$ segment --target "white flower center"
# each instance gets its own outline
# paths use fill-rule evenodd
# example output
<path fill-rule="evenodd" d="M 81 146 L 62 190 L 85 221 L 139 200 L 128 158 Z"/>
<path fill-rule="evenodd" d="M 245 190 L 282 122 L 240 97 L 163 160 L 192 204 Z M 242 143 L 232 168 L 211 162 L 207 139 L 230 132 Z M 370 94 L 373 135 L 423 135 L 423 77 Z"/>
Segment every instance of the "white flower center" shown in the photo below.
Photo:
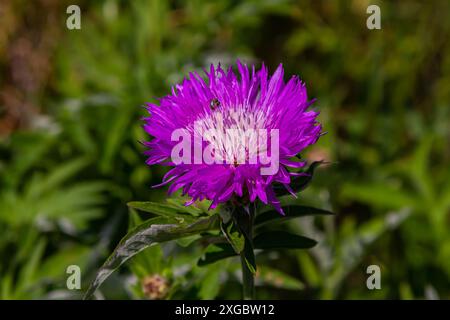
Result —
<path fill-rule="evenodd" d="M 197 137 L 201 137 L 203 141 L 208 142 L 210 146 L 214 151 L 214 157 L 218 160 L 236 164 L 248 163 L 250 159 L 255 159 L 262 152 L 267 150 L 267 141 L 261 144 L 261 138 L 267 139 L 266 131 L 267 115 L 260 110 L 256 111 L 251 111 L 241 106 L 231 108 L 219 108 L 198 118 L 198 119 L 189 129 Z"/>

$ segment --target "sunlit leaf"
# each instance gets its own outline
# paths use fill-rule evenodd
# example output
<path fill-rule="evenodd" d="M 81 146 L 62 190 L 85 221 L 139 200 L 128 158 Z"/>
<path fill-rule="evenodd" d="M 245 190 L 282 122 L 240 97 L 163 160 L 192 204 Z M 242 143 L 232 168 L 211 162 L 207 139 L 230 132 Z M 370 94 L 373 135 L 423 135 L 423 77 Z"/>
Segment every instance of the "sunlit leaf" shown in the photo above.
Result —
<path fill-rule="evenodd" d="M 242 252 L 244 248 L 245 240 L 244 236 L 239 229 L 232 220 L 227 224 L 222 221 L 221 221 L 220 225 L 222 232 L 227 240 L 231 245 L 235 252 L 238 254 Z"/>
<path fill-rule="evenodd" d="M 96 277 L 86 293 L 85 298 L 90 298 L 98 287 L 121 265 L 130 258 L 149 246 L 159 243 L 165 242 L 192 235 L 214 229 L 218 227 L 218 216 L 215 215 L 210 217 L 197 219 L 194 223 L 162 224 L 154 224 L 154 220 L 150 219 L 132 230 L 121 240 L 119 244 L 97 273 Z"/>
<path fill-rule="evenodd" d="M 156 215 L 167 217 L 174 218 L 180 223 L 186 223 L 194 221 L 195 219 L 194 217 L 185 213 L 179 211 L 179 209 L 172 205 L 152 202 L 130 202 L 126 205 L 130 208 L 146 212 L 152 213 Z"/>

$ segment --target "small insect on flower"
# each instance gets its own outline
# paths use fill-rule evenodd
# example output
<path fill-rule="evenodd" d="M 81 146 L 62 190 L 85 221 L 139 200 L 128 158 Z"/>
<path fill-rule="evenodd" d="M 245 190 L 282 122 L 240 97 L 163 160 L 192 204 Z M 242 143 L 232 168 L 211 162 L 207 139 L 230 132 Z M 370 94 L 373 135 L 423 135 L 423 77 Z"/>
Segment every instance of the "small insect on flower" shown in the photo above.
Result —
<path fill-rule="evenodd" d="M 308 109 L 315 100 L 308 100 L 305 84 L 295 75 L 286 83 L 283 78 L 284 71 L 281 64 L 270 77 L 264 63 L 258 72 L 253 65 L 251 69 L 238 61 L 236 74 L 231 66 L 226 72 L 221 66 L 211 65 L 204 78 L 195 72 L 172 88 L 171 94 L 161 98 L 158 104 L 147 104 L 149 116 L 145 118 L 144 130 L 154 139 L 143 143 L 149 148 L 146 152 L 148 165 L 160 164 L 174 167 L 164 176 L 162 185 L 169 184 L 169 194 L 181 189 L 183 194 L 188 195 L 191 199 L 186 206 L 198 200 L 211 200 L 211 209 L 222 203 L 246 196 L 251 203 L 258 199 L 274 207 L 283 214 L 282 209 L 273 189 L 274 184 L 282 184 L 288 191 L 293 192 L 290 186 L 291 178 L 298 174 L 288 168 L 302 168 L 306 162 L 295 161 L 300 152 L 317 141 L 321 134 L 321 126 L 316 120 L 319 113 Z"/>
<path fill-rule="evenodd" d="M 220 106 L 220 103 L 218 99 L 216 98 L 212 99 L 210 102 L 210 106 L 211 110 L 214 110 Z"/>

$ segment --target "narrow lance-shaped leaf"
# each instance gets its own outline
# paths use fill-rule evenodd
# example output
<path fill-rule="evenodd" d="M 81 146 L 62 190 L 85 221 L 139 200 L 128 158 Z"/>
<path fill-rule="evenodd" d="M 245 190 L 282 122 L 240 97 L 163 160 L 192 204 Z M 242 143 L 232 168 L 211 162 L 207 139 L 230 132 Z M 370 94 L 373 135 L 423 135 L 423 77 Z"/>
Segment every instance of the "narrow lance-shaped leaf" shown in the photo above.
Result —
<path fill-rule="evenodd" d="M 270 222 L 270 223 L 283 222 L 295 218 L 312 215 L 333 215 L 333 213 L 329 211 L 312 207 L 303 206 L 297 205 L 292 205 L 288 206 L 284 206 L 283 209 L 285 213 L 285 216 L 281 216 L 276 210 L 272 210 L 264 212 L 256 216 L 255 221 L 255 226 L 260 226 Z"/>
<path fill-rule="evenodd" d="M 152 213 L 156 215 L 165 216 L 170 217 L 178 215 L 182 215 L 176 207 L 172 205 L 160 203 L 150 202 L 130 202 L 126 204 L 130 207 L 130 208 L 146 212 Z"/>
<path fill-rule="evenodd" d="M 300 192 L 301 191 L 307 187 L 312 180 L 314 173 L 314 172 L 316 168 L 324 163 L 323 161 L 316 161 L 312 163 L 311 164 L 307 170 L 303 172 L 303 175 L 299 175 L 295 177 L 291 180 L 290 186 L 292 190 L 296 193 Z M 283 185 L 277 185 L 273 188 L 277 196 L 280 196 L 285 195 L 289 193 Z"/>
<path fill-rule="evenodd" d="M 257 249 L 261 249 L 265 250 L 270 249 L 306 249 L 314 247 L 317 243 L 316 241 L 306 237 L 298 235 L 283 231 L 274 231 L 270 232 L 267 232 L 259 235 L 254 238 L 254 247 Z"/>
<path fill-rule="evenodd" d="M 98 287 L 121 265 L 130 258 L 149 246 L 159 243 L 165 242 L 207 231 L 218 228 L 218 215 L 213 216 L 199 219 L 192 223 L 170 224 L 154 224 L 154 219 L 150 219 L 132 230 L 121 240 L 119 244 L 100 269 L 97 274 L 95 279 L 87 291 L 84 298 L 86 299 L 90 298 Z"/>
<path fill-rule="evenodd" d="M 251 242 L 246 239 L 248 238 L 246 238 L 244 250 L 244 251 L 240 254 L 244 256 L 246 265 L 252 274 L 256 274 L 256 269 L 257 269 L 256 265 L 256 261 L 254 252 L 254 248 Z"/>
<path fill-rule="evenodd" d="M 254 249 L 266 250 L 275 249 L 307 249 L 315 246 L 317 243 L 316 241 L 303 236 L 293 234 L 280 231 L 276 231 L 272 232 L 267 232 L 255 237 L 254 242 Z M 238 256 L 229 243 L 221 243 L 219 244 L 210 245 L 204 255 L 197 263 L 198 266 L 203 266 L 228 258 Z M 246 259 L 247 266 L 252 272 L 256 271 L 256 266 L 254 262 L 254 256 L 249 255 Z M 246 254 L 250 254 L 249 250 Z"/>

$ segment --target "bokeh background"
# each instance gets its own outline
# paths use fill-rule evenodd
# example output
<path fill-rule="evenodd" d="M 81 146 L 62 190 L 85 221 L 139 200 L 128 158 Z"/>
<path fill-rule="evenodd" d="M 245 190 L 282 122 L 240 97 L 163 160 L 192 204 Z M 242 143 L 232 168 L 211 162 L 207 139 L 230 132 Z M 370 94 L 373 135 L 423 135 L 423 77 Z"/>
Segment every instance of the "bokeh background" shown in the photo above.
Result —
<path fill-rule="evenodd" d="M 145 113 L 142 105 L 166 93 L 191 70 L 200 70 L 211 63 L 233 64 L 238 59 L 259 65 L 264 61 L 272 71 L 282 62 L 286 70 L 286 77 L 297 74 L 306 82 L 310 97 L 317 98 L 316 108 L 321 111 L 320 120 L 328 134 L 303 154 L 309 161 L 324 159 L 330 163 L 318 169 L 312 184 L 297 201 L 336 212 L 334 217 L 303 218 L 287 226 L 319 241 L 315 249 L 276 252 L 258 259 L 257 298 L 281 299 L 450 299 L 450 3 L 446 1 L 370 1 L 362 0 L 278 1 L 274 0 L 230 1 L 101 0 L 97 1 L 23 0 L 1 0 L 0 10 L 0 299 L 80 298 L 98 268 L 127 230 L 129 217 L 126 203 L 131 200 L 165 201 L 165 189 L 151 189 L 162 177 L 165 169 L 145 166 L 140 141 L 146 139 L 139 120 Z M 132 299 L 150 298 L 223 299 L 240 298 L 239 263 L 228 259 L 201 269 L 195 264 L 203 248 L 182 242 L 147 249 L 124 266 L 102 286 L 96 297 Z M 82 290 L 66 290 L 67 265 L 80 265 L 82 272 Z M 376 3 L 381 7 L 382 30 L 368 30 L 366 7 Z M 70 3 L 81 6 L 81 30 L 68 30 L 66 8 Z M 368 290 L 366 268 L 373 263 L 381 267 L 381 290 Z M 163 295 L 156 295 L 142 288 L 149 281 L 163 286 Z"/>

